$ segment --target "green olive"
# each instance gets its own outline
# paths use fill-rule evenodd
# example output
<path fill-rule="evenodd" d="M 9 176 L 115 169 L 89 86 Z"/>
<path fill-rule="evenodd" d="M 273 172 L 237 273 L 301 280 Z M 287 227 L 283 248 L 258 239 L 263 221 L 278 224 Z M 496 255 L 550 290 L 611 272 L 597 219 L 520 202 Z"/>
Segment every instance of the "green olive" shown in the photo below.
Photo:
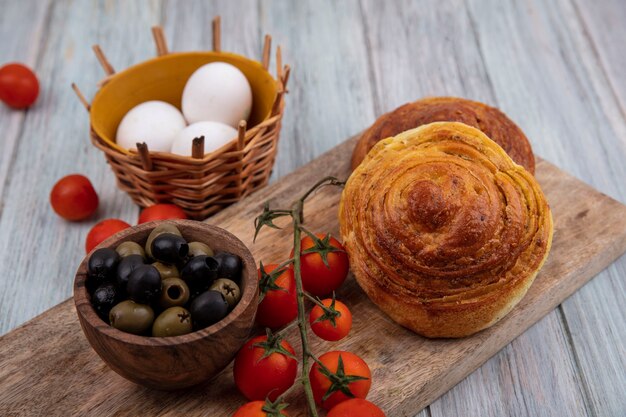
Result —
<path fill-rule="evenodd" d="M 152 242 L 155 238 L 161 234 L 165 233 L 169 233 L 174 234 L 178 236 L 182 236 L 181 232 L 179 231 L 177 227 L 170 223 L 161 223 L 154 228 L 149 235 L 146 242 L 145 248 L 145 252 L 148 256 L 152 258 L 152 254 L 151 250 Z"/>
<path fill-rule="evenodd" d="M 158 270 L 160 275 L 162 279 L 165 279 L 175 277 L 180 277 L 180 274 L 177 268 L 173 265 L 169 265 L 159 262 L 155 262 L 151 265 L 153 266 Z"/>
<path fill-rule="evenodd" d="M 126 241 L 117 246 L 116 251 L 121 257 L 126 257 L 132 255 L 139 255 L 145 258 L 145 253 L 143 248 L 138 243 L 131 241 Z"/>
<path fill-rule="evenodd" d="M 151 307 L 147 305 L 135 303 L 135 301 L 127 300 L 119 303 L 112 308 L 109 314 L 109 319 L 111 326 L 128 333 L 137 334 L 142 334 L 152 326 L 154 319 L 154 313 Z"/>
<path fill-rule="evenodd" d="M 201 255 L 212 256 L 214 255 L 214 251 L 207 245 L 206 244 L 201 242 L 195 241 L 196 242 L 191 242 L 188 244 L 189 248 L 189 256 L 197 256 Z"/>
<path fill-rule="evenodd" d="M 234 308 L 241 298 L 241 293 L 240 289 L 236 283 L 231 280 L 223 278 L 218 279 L 211 285 L 210 290 L 218 291 L 223 295 L 227 302 L 231 310 Z"/>
<path fill-rule="evenodd" d="M 192 324 L 190 312 L 179 306 L 166 309 L 156 319 L 152 327 L 152 336 L 157 337 L 166 337 L 183 335 L 192 332 Z"/>
<path fill-rule="evenodd" d="M 190 295 L 190 291 L 186 283 L 181 279 L 177 277 L 170 277 L 172 278 L 167 278 L 162 281 L 162 292 L 159 301 L 159 305 L 164 308 L 184 305 L 189 299 Z"/>

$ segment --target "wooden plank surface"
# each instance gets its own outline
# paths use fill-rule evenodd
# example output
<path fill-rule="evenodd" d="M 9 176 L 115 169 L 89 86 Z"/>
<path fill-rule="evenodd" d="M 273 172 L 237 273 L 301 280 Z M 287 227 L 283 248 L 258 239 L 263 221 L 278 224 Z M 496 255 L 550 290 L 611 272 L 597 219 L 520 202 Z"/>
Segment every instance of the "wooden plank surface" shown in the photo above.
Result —
<path fill-rule="evenodd" d="M 5 42 L 0 51 L 0 63 L 9 62 L 21 62 L 34 68 L 38 63 L 41 51 L 40 40 L 46 35 L 44 31 L 48 29 L 47 20 L 50 9 L 50 1 L 42 1 L 37 5 L 32 2 L 21 6 L 15 2 L 11 2 L 3 6 L 0 18 L 0 39 L 15 39 L 10 43 Z M 12 111 L 3 106 L 0 109 L 0 124 L 2 128 L 3 138 L 0 142 L 0 197 L 3 193 L 5 179 L 11 170 L 13 159 L 16 153 L 17 143 L 28 112 L 18 112 Z M 12 23 L 21 19 L 26 13 L 30 19 L 30 25 L 16 26 Z"/>
<path fill-rule="evenodd" d="M 99 218 L 115 217 L 135 223 L 138 210 L 127 197 L 116 188 L 114 178 L 99 151 L 92 146 L 88 139 L 88 115 L 69 87 L 75 81 L 87 96 L 91 97 L 96 90 L 96 83 L 104 75 L 91 50 L 91 44 L 99 42 L 114 67 L 123 68 L 130 64 L 154 55 L 154 48 L 149 28 L 159 16 L 158 9 L 137 3 L 132 7 L 123 1 L 94 4 L 82 1 L 74 3 L 54 1 L 49 12 L 47 34 L 41 36 L 41 57 L 35 68 L 43 90 L 37 105 L 26 113 L 9 172 L 0 182 L 4 184 L 2 199 L 3 207 L 0 219 L 0 264 L 2 268 L 3 290 L 0 294 L 0 306 L 1 328 L 3 332 L 62 301 L 70 295 L 72 286 L 71 277 L 77 264 L 83 255 L 85 235 L 95 222 L 95 219 L 70 225 L 54 214 L 48 203 L 50 190 L 58 179 L 65 175 L 78 172 L 89 177 L 100 197 Z M 85 23 L 65 26 L 68 21 Z M 46 261 L 32 261 L 35 252 L 36 257 Z M 23 20 L 28 10 L 21 9 Z"/>
<path fill-rule="evenodd" d="M 552 207 L 555 224 L 555 237 L 549 258 L 527 295 L 511 313 L 493 327 L 474 336 L 456 340 L 429 340 L 416 335 L 394 323 L 366 298 L 352 278 L 337 295 L 349 305 L 355 317 L 351 337 L 336 343 L 325 342 L 313 337 L 312 349 L 318 352 L 334 349 L 358 352 L 372 368 L 373 383 L 369 398 L 378 404 L 391 416 L 409 416 L 426 406 L 453 386 L 566 298 L 626 250 L 626 206 L 600 193 L 544 161 L 539 161 L 536 175 Z M 69 300 L 0 339 L 0 415 L 13 415 L 25 410 L 45 410 L 50 414 L 66 415 L 70 413 L 132 415 L 143 413 L 159 415 L 175 412 L 193 415 L 229 416 L 244 401 L 235 388 L 229 367 L 211 383 L 182 393 L 157 393 L 126 381 L 104 366 L 82 337 L 73 306 Z M 210 221 L 234 233 L 249 246 L 256 260 L 268 263 L 281 262 L 291 249 L 289 228 L 276 231 L 264 231 L 254 244 L 252 219 L 259 213 L 265 200 L 279 207 L 286 206 L 321 176 L 329 174 L 345 179 L 349 172 L 349 154 L 355 141 L 351 140 L 291 175 L 213 217 Z M 318 191 L 305 207 L 306 226 L 314 230 L 324 230 L 336 234 L 338 227 L 336 214 L 340 192 L 336 187 Z M 292 406 L 290 416 L 305 416 L 300 393 L 287 399 Z M 284 333 L 297 346 L 298 330 L 291 325 Z M 561 413 L 578 412 L 576 404 L 557 404 Z M 589 235 L 589 240 L 578 238 Z M 546 370 L 537 368 L 537 374 Z"/>
<path fill-rule="evenodd" d="M 591 85 L 581 86 L 578 79 L 598 78 L 598 72 L 586 73 L 581 65 L 573 68 L 582 74 L 575 74 L 567 63 L 576 56 L 591 60 L 589 50 L 569 40 L 576 35 L 576 26 L 558 31 L 562 25 L 554 15 L 559 13 L 538 2 L 525 6 L 523 2 L 500 2 L 489 8 L 484 1 L 466 2 L 440 1 L 437 8 L 425 8 L 419 3 L 374 2 L 364 2 L 364 14 L 370 40 L 374 77 L 381 113 L 419 96 L 449 94 L 476 98 L 502 107 L 525 130 L 537 152 L 573 170 L 585 164 L 595 168 L 605 156 L 599 146 L 586 153 L 590 161 L 582 161 L 575 155 L 584 141 L 599 142 L 602 147 L 620 146 L 624 137 L 613 133 L 605 116 L 596 112 L 601 96 L 592 102 L 573 101 L 572 95 L 593 96 Z M 596 357 L 600 369 L 611 369 L 588 389 L 569 341 L 570 335 L 562 311 L 558 310 L 549 315 L 449 393 L 430 407 L 432 416 L 444 416 L 457 413 L 470 416 L 532 415 L 561 416 L 566 403 L 569 415 L 599 414 L 606 415 L 619 414 L 626 405 L 613 390 L 615 380 L 626 380 L 626 375 L 615 375 L 625 356 L 615 348 L 620 339 L 605 323 L 613 322 L 611 314 L 600 320 L 595 332 L 610 336 L 598 349 L 614 359 L 608 362 Z M 625 197 L 611 184 L 620 172 L 603 165 L 603 172 L 576 171 L 585 178 L 604 176 L 604 190 L 623 201 Z M 613 392 L 612 402 L 598 402 L 595 410 L 587 396 L 587 389 L 598 393 Z M 594 130 L 606 132 L 600 136 L 588 133 L 584 140 L 576 137 L 575 130 L 590 130 L 590 124 Z M 611 156 L 615 168 L 626 156 L 619 148 Z M 553 50 L 562 47 L 568 60 L 560 60 Z M 609 291 L 611 300 L 622 298 L 624 293 Z M 552 21 L 545 21 L 544 8 Z M 613 317 L 624 314 L 616 308 Z M 548 365 L 551 372 L 541 372 Z M 570 42 L 564 47 L 562 38 Z M 610 98 L 610 90 L 602 93 Z"/>
<path fill-rule="evenodd" d="M 567 1 L 500 2 L 497 8 L 485 9 L 481 1 L 469 1 L 469 10 L 500 107 L 522 126 L 531 139 L 536 152 L 604 192 L 622 201 L 626 201 L 626 187 L 616 179 L 626 177 L 626 126 L 610 83 L 593 51 L 594 46 L 586 36 L 571 2 Z M 560 411 L 544 407 L 543 395 L 557 396 L 564 386 L 577 391 L 585 403 L 579 414 L 620 416 L 626 412 L 626 399 L 617 393 L 618 386 L 626 384 L 626 354 L 618 348 L 626 338 L 626 319 L 623 307 L 624 291 L 623 278 L 626 274 L 626 263 L 622 260 L 611 267 L 564 304 L 554 315 L 553 326 L 533 341 L 544 344 L 546 334 L 562 334 L 571 341 L 543 350 L 533 362 L 547 364 L 541 357 L 570 358 L 572 376 L 565 372 L 557 378 L 544 377 L 530 390 L 534 395 L 523 394 L 507 408 L 510 415 L 529 414 L 560 415 Z M 460 396 L 481 398 L 469 414 L 475 414 L 491 401 L 485 396 L 474 396 L 477 379 L 471 377 Z M 518 374 L 524 376 L 531 367 L 515 366 Z M 560 375 L 544 371 L 541 375 Z M 593 363 L 592 367 L 585 366 L 585 362 Z"/>
<path fill-rule="evenodd" d="M 97 219 L 71 226 L 55 217 L 46 203 L 50 187 L 62 175 L 78 171 L 89 175 L 101 196 L 99 218 L 120 217 L 133 223 L 137 210 L 116 187 L 102 157 L 87 141 L 87 120 L 67 84 L 75 80 L 89 98 L 95 91 L 95 82 L 103 75 L 90 51 L 90 44 L 99 42 L 117 69 L 155 54 L 148 26 L 162 22 L 172 49 L 197 49 L 210 44 L 210 19 L 215 12 L 224 16 L 224 46 L 258 56 L 262 33 L 273 33 L 275 43 L 283 44 L 285 61 L 294 66 L 274 180 L 365 127 L 380 113 L 426 94 L 457 94 L 499 105 L 525 130 L 539 154 L 620 201 L 626 201 L 626 188 L 623 183 L 626 155 L 624 104 L 626 81 L 621 50 L 626 10 L 621 0 L 584 1 L 576 0 L 515 2 L 486 0 L 440 1 L 432 4 L 408 1 L 285 2 L 267 1 L 104 1 L 76 1 L 0 0 L 0 62 L 19 60 L 35 66 L 43 85 L 41 100 L 31 111 L 15 113 L 0 105 L 0 125 L 4 134 L 0 146 L 0 278 L 0 335 L 69 296 L 73 269 L 81 255 L 84 236 Z M 626 409 L 626 399 L 618 389 L 626 384 L 626 353 L 621 347 L 626 339 L 626 312 L 624 308 L 626 258 L 622 258 L 431 407 L 431 415 L 450 415 L 462 410 L 464 416 L 505 415 L 562 415 L 557 405 L 566 403 L 571 415 L 622 416 Z M 226 24 L 233 21 L 241 23 L 237 28 Z"/>
<path fill-rule="evenodd" d="M 260 5 L 260 17 L 263 33 L 273 33 L 276 42 L 284 47 L 284 61 L 292 66 L 293 72 L 289 82 L 289 101 L 281 134 L 282 140 L 279 145 L 281 160 L 274 169 L 273 178 L 279 178 L 350 137 L 371 123 L 374 118 L 372 103 L 372 87 L 370 83 L 367 61 L 367 41 L 364 36 L 363 23 L 359 14 L 359 2 L 352 0 L 338 2 L 330 0 L 312 1 L 278 2 L 261 0 Z"/>

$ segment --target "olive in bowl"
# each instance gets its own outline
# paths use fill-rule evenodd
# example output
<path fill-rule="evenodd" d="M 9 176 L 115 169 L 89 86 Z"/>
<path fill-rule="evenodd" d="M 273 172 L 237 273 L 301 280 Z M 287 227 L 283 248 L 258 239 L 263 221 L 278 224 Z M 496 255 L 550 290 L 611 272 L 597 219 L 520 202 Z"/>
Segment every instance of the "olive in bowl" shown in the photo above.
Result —
<path fill-rule="evenodd" d="M 258 303 L 258 282 L 255 262 L 250 252 L 238 238 L 221 228 L 204 223 L 188 220 L 168 220 L 166 221 L 145 223 L 125 230 L 105 241 L 98 247 L 115 249 L 121 242 L 134 241 L 145 247 L 148 236 L 157 225 L 166 223 L 176 226 L 188 242 L 207 242 L 217 251 L 232 253 L 242 259 L 242 271 L 240 281 L 241 299 L 225 317 L 205 328 L 182 335 L 167 337 L 152 337 L 128 333 L 106 324 L 98 315 L 92 303 L 92 297 L 86 286 L 88 278 L 87 266 L 89 254 L 81 263 L 76 274 L 74 285 L 74 299 L 79 320 L 85 336 L 95 351 L 115 372 L 136 383 L 153 388 L 168 390 L 181 389 L 207 381 L 221 371 L 232 359 L 247 340 L 254 323 L 254 317 Z M 159 327 L 168 328 L 171 317 L 164 316 L 159 322 Z M 171 330 L 165 330 L 156 334 L 170 334 Z M 178 294 L 172 293 L 171 298 L 178 298 Z M 155 303 L 161 300 L 162 290 Z M 155 312 L 155 320 L 162 313 Z"/>

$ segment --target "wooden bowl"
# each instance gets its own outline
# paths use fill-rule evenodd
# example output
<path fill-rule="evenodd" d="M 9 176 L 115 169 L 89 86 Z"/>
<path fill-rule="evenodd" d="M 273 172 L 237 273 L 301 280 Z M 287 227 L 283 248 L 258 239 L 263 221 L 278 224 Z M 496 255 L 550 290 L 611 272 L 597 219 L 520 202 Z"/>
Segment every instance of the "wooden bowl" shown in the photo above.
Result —
<path fill-rule="evenodd" d="M 86 287 L 88 254 L 81 263 L 76 274 L 74 285 L 74 301 L 81 326 L 86 337 L 92 347 L 111 369 L 130 381 L 152 388 L 167 390 L 179 389 L 195 385 L 208 380 L 225 368 L 248 338 L 252 328 L 258 303 L 258 282 L 255 262 L 249 250 L 237 237 L 218 227 L 190 220 L 167 220 L 177 226 L 187 241 L 202 241 L 217 251 L 227 251 L 239 256 L 244 261 L 241 282 L 242 298 L 233 310 L 221 321 L 209 327 L 186 335 L 171 337 L 151 337 L 134 335 L 120 331 L 101 320 L 93 308 Z M 127 229 L 101 243 L 96 249 L 106 247 L 114 248 L 122 242 L 131 240 L 144 245 L 150 232 L 159 222 L 150 222 Z"/>

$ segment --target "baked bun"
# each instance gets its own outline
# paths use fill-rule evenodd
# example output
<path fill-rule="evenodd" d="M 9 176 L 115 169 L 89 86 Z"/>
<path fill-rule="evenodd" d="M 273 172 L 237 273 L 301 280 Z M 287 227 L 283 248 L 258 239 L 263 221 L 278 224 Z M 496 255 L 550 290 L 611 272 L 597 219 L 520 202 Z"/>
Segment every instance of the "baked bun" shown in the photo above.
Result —
<path fill-rule="evenodd" d="M 523 297 L 547 257 L 552 242 L 553 226 L 550 208 L 535 178 L 522 167 L 514 163 L 504 150 L 478 129 L 456 122 L 439 122 L 422 126 L 378 142 L 350 177 L 342 194 L 339 211 L 340 230 L 356 280 L 371 300 L 396 322 L 426 337 L 460 337 L 470 335 L 494 324 L 508 313 Z"/>
<path fill-rule="evenodd" d="M 520 128 L 499 110 L 479 102 L 453 97 L 430 97 L 406 104 L 389 113 L 382 115 L 360 138 L 353 152 L 351 164 L 353 171 L 357 167 L 377 142 L 388 137 L 394 136 L 404 131 L 415 128 L 428 123 L 449 121 L 454 122 L 461 122 L 481 130 L 491 139 L 500 145 L 516 163 L 526 168 L 530 173 L 534 174 L 535 166 L 534 157 L 530 143 Z"/>

